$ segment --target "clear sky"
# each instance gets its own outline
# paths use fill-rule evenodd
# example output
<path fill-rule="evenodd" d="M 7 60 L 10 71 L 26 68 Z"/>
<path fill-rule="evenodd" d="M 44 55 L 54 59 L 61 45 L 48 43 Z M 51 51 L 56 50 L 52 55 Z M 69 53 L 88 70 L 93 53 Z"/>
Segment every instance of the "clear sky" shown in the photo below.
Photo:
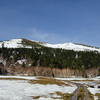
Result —
<path fill-rule="evenodd" d="M 93 46 L 100 47 L 100 0 L 0 0 L 0 41 L 3 40 L 7 40 L 15 38 L 23 38 L 40 41 L 44 42 L 55 43 L 60 43 L 71 42 L 76 43 L 85 44 Z"/>

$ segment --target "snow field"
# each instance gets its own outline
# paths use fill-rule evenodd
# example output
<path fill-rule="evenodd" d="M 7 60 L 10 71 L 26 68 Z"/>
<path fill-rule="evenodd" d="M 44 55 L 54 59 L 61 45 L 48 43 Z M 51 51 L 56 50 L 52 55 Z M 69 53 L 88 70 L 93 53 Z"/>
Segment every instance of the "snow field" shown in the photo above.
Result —
<path fill-rule="evenodd" d="M 20 76 L 0 76 L 0 79 L 3 78 L 3 79 L 6 78 L 27 79 L 25 80 L 0 80 L 0 96 L 0 100 L 54 100 L 53 97 L 61 97 L 57 95 L 56 92 L 67 93 L 73 93 L 77 87 L 75 85 L 69 84 L 71 86 L 66 86 L 64 85 L 60 86 L 52 84 L 44 85 L 36 84 L 32 84 L 27 81 L 32 80 L 37 80 L 37 78 L 36 77 Z M 69 80 L 73 82 L 84 84 L 84 85 L 88 86 L 88 89 L 94 96 L 94 99 L 97 100 L 98 98 L 99 97 L 95 96 L 96 93 L 100 93 L 100 88 L 98 88 L 98 84 L 95 82 L 95 80 L 98 81 L 100 80 L 100 77 L 92 78 L 92 80 L 94 79 L 94 81 L 86 81 L 84 80 L 87 80 L 87 78 L 77 78 L 74 77 L 70 78 L 55 78 L 58 79 L 62 81 L 64 80 L 65 81 Z M 41 97 L 37 99 L 33 99 L 33 97 L 36 97 L 39 96 Z M 93 88 L 89 87 L 91 85 L 96 86 Z M 57 100 L 62 100 L 60 99 L 54 99 Z M 73 81 L 75 80 L 80 80 L 78 81 Z M 52 93 L 53 95 L 50 94 Z M 89 80 L 89 77 L 88 79 Z M 90 79 L 91 80 L 91 77 Z"/>
<path fill-rule="evenodd" d="M 94 95 L 94 99 L 97 100 L 98 98 L 99 97 L 95 96 L 96 93 L 100 93 L 100 88 L 94 87 L 95 88 L 88 87 L 88 90 Z"/>
<path fill-rule="evenodd" d="M 47 47 L 56 48 L 66 49 L 70 50 L 79 51 L 96 51 L 100 52 L 100 49 L 94 47 L 90 47 L 86 46 L 73 43 L 67 43 L 59 44 L 55 44 L 43 43 L 45 44 L 41 44 Z"/>
<path fill-rule="evenodd" d="M 32 98 L 32 97 L 37 96 L 41 96 L 40 98 L 36 99 L 37 100 L 55 100 L 51 97 L 59 97 L 56 93 L 56 92 L 67 93 L 73 93 L 77 87 L 75 85 L 67 86 L 64 85 L 60 86 L 52 84 L 44 85 L 36 84 L 32 84 L 28 83 L 28 80 L 32 79 L 32 77 L 28 77 L 12 76 L 13 77 L 9 76 L 10 77 L 6 76 L 8 77 L 4 76 L 0 76 L 0 78 L 19 78 L 28 79 L 26 80 L 0 80 L 0 100 L 34 100 L 36 100 Z M 52 96 L 49 94 L 53 93 L 53 95 Z M 37 78 L 33 77 L 33 80 Z M 45 96 L 48 98 L 43 97 Z M 55 99 L 58 100 L 60 99 Z"/>

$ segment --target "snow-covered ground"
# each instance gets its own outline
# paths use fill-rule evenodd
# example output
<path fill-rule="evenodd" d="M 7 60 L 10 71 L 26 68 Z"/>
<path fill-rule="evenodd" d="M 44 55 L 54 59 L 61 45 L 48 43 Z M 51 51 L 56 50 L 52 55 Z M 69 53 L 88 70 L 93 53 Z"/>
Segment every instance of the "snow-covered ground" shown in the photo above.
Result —
<path fill-rule="evenodd" d="M 56 78 L 54 79 L 65 80 L 71 81 L 72 79 L 72 81 L 75 80 L 80 80 L 78 81 L 83 80 L 100 80 L 100 76 L 93 78 L 88 78 L 76 77 L 72 76 L 74 77 L 64 78 Z"/>
<path fill-rule="evenodd" d="M 88 87 L 88 90 L 94 95 L 94 99 L 97 100 L 98 98 L 99 97 L 95 96 L 96 93 L 100 93 L 100 88 L 94 87 L 95 88 Z"/>
<path fill-rule="evenodd" d="M 0 95 L 0 100 L 35 100 L 35 99 L 32 98 L 35 97 L 42 96 L 37 99 L 36 100 L 54 100 L 53 97 L 59 97 L 56 93 L 56 92 L 67 93 L 73 93 L 77 87 L 75 85 L 71 84 L 68 85 L 70 86 L 66 86 L 64 85 L 60 86 L 53 84 L 44 85 L 42 84 L 33 84 L 29 83 L 29 80 L 37 80 L 37 77 L 21 76 L 0 76 Z M 71 78 L 55 78 L 60 80 L 62 81 L 66 81 L 70 80 L 69 81 L 83 84 L 87 86 L 89 91 L 94 95 L 94 99 L 97 100 L 97 97 L 95 95 L 96 93 L 100 93 L 100 88 L 98 88 L 98 84 L 95 82 L 100 81 L 100 77 L 92 78 L 80 78 L 82 77 L 78 78 L 73 77 Z M 23 79 L 27 79 L 25 80 L 6 80 L 6 78 Z M 88 87 L 90 86 L 94 86 L 94 88 Z M 54 99 L 57 100 L 62 100 L 60 99 Z M 90 80 L 95 80 L 93 81 L 89 81 Z M 78 81 L 73 81 L 76 80 Z M 88 80 L 88 81 L 84 81 L 87 80 Z M 2 80 L 1 78 L 3 78 Z M 4 77 L 5 79 L 4 81 Z"/>
<path fill-rule="evenodd" d="M 44 85 L 36 84 L 32 84 L 28 82 L 29 79 L 33 80 L 37 79 L 34 77 L 30 77 L 14 76 L 0 76 L 0 78 L 3 78 L 3 80 L 0 80 L 0 100 L 34 100 L 36 99 L 34 99 L 31 97 L 42 96 L 36 100 L 40 100 L 55 100 L 51 97 L 59 97 L 56 93 L 56 92 L 67 93 L 73 93 L 77 87 L 75 85 L 69 84 L 72 86 L 66 86 L 64 85 L 60 86 L 52 84 Z M 4 80 L 4 78 L 19 78 L 28 79 L 26 80 Z M 49 95 L 52 93 L 53 93 L 53 95 Z M 58 100 L 60 99 L 55 99 Z"/>
<path fill-rule="evenodd" d="M 2 76 L 1 74 L 0 78 L 14 78 L 18 79 L 16 78 L 20 79 L 18 78 L 22 79 L 33 80 L 37 79 L 36 78 L 36 77 L 31 76 L 33 77 L 29 76 Z"/>

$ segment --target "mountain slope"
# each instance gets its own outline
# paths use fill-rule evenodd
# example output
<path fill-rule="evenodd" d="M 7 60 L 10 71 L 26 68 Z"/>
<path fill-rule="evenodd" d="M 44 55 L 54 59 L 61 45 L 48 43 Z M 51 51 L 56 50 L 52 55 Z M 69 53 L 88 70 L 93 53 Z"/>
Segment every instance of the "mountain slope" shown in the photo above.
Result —
<path fill-rule="evenodd" d="M 48 47 L 55 48 L 59 48 L 68 50 L 81 51 L 96 51 L 100 52 L 100 48 L 98 48 L 90 46 L 80 44 L 72 43 L 68 43 L 58 44 L 54 44 L 44 43 L 41 45 Z"/>
<path fill-rule="evenodd" d="M 51 44 L 42 42 L 29 40 L 25 39 L 14 39 L 6 41 L 1 41 L 0 44 L 0 48 L 4 47 L 9 48 L 25 48 L 40 47 L 46 47 L 55 48 L 59 48 L 68 50 L 81 51 L 96 51 L 100 52 L 100 48 L 98 48 L 90 46 L 80 44 L 70 43 L 56 44 Z"/>
<path fill-rule="evenodd" d="M 7 48 L 26 48 L 39 47 L 43 47 L 43 46 L 39 44 L 35 41 L 31 41 L 26 39 L 10 39 L 12 40 L 5 41 L 1 41 L 0 44 L 0 48 L 4 47 Z"/>

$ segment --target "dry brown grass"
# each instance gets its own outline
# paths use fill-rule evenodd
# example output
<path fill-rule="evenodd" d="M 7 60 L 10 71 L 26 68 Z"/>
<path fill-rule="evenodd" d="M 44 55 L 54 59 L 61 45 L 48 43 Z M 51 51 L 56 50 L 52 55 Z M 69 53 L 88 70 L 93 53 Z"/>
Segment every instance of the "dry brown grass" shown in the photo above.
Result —
<path fill-rule="evenodd" d="M 18 78 L 0 78 L 0 80 L 26 80 L 28 79 Z"/>
<path fill-rule="evenodd" d="M 38 99 L 42 96 L 35 96 L 31 97 L 34 99 Z"/>
<path fill-rule="evenodd" d="M 61 97 L 57 99 L 69 100 L 71 99 L 69 98 L 73 95 L 72 94 L 66 93 L 56 92 L 57 95 Z"/>
<path fill-rule="evenodd" d="M 47 98 L 47 96 L 32 96 L 33 99 L 39 99 L 41 97 Z"/>
<path fill-rule="evenodd" d="M 64 94 L 58 91 L 56 91 L 56 94 L 60 96 L 63 96 Z"/>
<path fill-rule="evenodd" d="M 51 78 L 38 78 L 38 80 L 30 80 L 29 83 L 34 84 L 41 84 L 45 85 L 50 84 L 55 84 L 60 86 L 64 85 L 69 86 L 71 85 L 67 84 L 66 83 L 61 81 L 62 80 L 58 80 Z"/>
<path fill-rule="evenodd" d="M 97 93 L 94 95 L 98 97 L 98 100 L 100 100 L 100 93 Z"/>
<path fill-rule="evenodd" d="M 55 94 L 56 93 L 50 93 L 51 96 Z"/>
<path fill-rule="evenodd" d="M 70 94 L 68 93 L 62 93 L 58 91 L 56 91 L 56 94 L 61 97 L 53 97 L 54 93 L 51 94 L 51 98 L 56 99 L 66 100 L 70 100 L 71 96 L 75 93 Z"/>
<path fill-rule="evenodd" d="M 89 100 L 94 100 L 94 95 L 89 91 L 88 90 Z"/>
<path fill-rule="evenodd" d="M 52 99 L 61 99 L 63 95 L 64 94 L 58 91 L 57 92 L 56 90 L 56 94 L 61 97 L 53 97 L 53 96 L 55 93 L 50 93 Z"/>
<path fill-rule="evenodd" d="M 60 97 L 50 97 L 53 99 L 61 99 L 62 100 Z"/>

